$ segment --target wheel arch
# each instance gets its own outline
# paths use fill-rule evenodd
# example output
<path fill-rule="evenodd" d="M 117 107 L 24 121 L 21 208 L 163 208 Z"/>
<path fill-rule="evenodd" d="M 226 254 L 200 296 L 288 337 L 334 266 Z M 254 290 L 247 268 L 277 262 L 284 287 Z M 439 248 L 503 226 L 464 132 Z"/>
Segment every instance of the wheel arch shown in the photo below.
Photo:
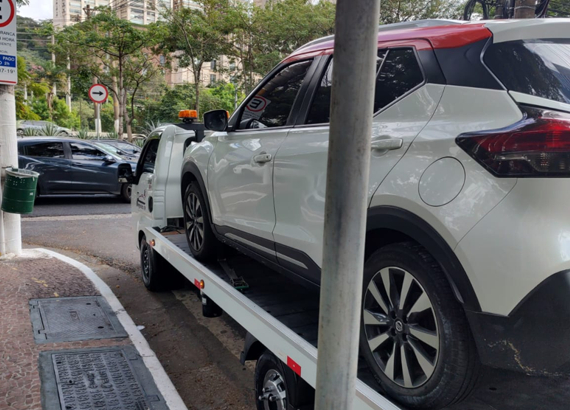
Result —
<path fill-rule="evenodd" d="M 413 241 L 421 245 L 437 260 L 451 285 L 458 301 L 463 304 L 465 309 L 475 312 L 481 312 L 481 306 L 471 283 L 459 260 L 452 249 L 438 232 L 420 217 L 407 210 L 391 206 L 379 206 L 368 209 L 365 255 L 367 259 L 379 247 L 398 242 Z"/>
<path fill-rule="evenodd" d="M 182 206 L 184 206 L 184 195 L 188 185 L 193 182 L 197 182 L 200 188 L 203 197 L 206 203 L 206 207 L 210 220 L 213 221 L 210 207 L 209 198 L 204 180 L 198 167 L 195 163 L 191 162 L 185 162 L 183 166 L 181 182 L 181 190 Z"/>

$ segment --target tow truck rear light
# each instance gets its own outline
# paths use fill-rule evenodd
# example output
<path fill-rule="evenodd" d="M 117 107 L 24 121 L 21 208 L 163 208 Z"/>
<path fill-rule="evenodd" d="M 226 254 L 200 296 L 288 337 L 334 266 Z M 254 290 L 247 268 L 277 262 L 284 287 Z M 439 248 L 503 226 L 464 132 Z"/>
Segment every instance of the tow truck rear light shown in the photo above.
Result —
<path fill-rule="evenodd" d="M 498 177 L 570 177 L 570 114 L 555 111 L 523 106 L 524 118 L 511 126 L 501 129 L 463 134 L 456 138 L 457 144 L 473 158 L 494 175 Z"/>

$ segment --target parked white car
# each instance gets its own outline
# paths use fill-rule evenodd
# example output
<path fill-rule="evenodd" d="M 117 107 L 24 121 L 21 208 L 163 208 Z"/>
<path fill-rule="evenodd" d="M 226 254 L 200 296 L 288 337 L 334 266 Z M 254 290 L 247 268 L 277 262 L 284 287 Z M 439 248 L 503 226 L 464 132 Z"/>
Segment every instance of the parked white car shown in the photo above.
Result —
<path fill-rule="evenodd" d="M 408 408 L 443 408 L 464 398 L 472 388 L 482 364 L 543 375 L 567 373 L 570 369 L 570 227 L 568 216 L 570 178 L 570 19 L 472 22 L 433 21 L 380 27 L 378 39 L 378 67 L 371 149 L 371 164 L 360 349 L 385 393 Z M 314 287 L 320 282 L 333 51 L 333 38 L 312 41 L 287 58 L 265 78 L 228 121 L 225 110 L 205 114 L 206 127 L 217 132 L 185 151 L 181 190 L 188 243 L 194 256 L 202 261 L 214 257 L 220 241 Z"/>

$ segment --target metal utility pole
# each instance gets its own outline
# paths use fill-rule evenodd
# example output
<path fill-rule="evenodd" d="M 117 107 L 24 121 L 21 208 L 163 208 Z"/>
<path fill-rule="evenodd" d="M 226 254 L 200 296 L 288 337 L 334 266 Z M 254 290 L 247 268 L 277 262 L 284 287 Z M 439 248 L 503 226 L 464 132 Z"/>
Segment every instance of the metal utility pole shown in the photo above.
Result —
<path fill-rule="evenodd" d="M 337 0 L 333 78 L 325 212 L 323 265 L 321 283 L 316 394 L 315 410 L 352 410 L 355 396 L 362 292 L 367 196 L 369 178 L 371 134 L 377 51 L 378 18 L 380 10 L 380 0 Z"/>
<path fill-rule="evenodd" d="M 5 176 L 5 169 L 9 167 L 18 168 L 18 158 L 16 128 L 16 118 L 15 87 L 11 85 L 6 85 L 0 84 L 0 153 L 1 175 L 1 186 L 3 187 Z M 0 211 L 0 256 L 10 253 L 19 255 L 22 249 L 21 232 L 21 222 L 19 214 L 7 213 Z"/>
<path fill-rule="evenodd" d="M 514 19 L 526 19 L 535 18 L 536 0 L 515 0 Z"/>

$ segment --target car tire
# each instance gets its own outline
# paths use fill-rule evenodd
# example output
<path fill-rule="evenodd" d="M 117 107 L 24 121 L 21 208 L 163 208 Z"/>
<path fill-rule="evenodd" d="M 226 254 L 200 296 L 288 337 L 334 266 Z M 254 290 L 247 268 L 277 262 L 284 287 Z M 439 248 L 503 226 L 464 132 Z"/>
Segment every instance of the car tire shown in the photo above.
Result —
<path fill-rule="evenodd" d="M 288 409 L 288 401 L 291 396 L 289 389 L 286 382 L 285 372 L 282 363 L 277 357 L 267 350 L 259 357 L 256 364 L 254 380 L 255 384 L 256 406 L 257 410 L 282 409 Z M 271 396 L 273 396 L 273 401 L 269 401 Z"/>
<path fill-rule="evenodd" d="M 145 286 L 149 291 L 160 291 L 169 289 L 181 285 L 181 275 L 159 254 L 148 244 L 145 237 L 142 237 L 140 244 L 140 255 L 142 274 L 142 279 Z"/>
<path fill-rule="evenodd" d="M 132 189 L 132 184 L 123 184 L 121 188 L 121 192 L 120 196 L 123 201 L 127 203 L 131 203 Z"/>
<path fill-rule="evenodd" d="M 413 242 L 389 245 L 379 249 L 365 262 L 360 340 L 360 350 L 382 390 L 393 399 L 408 408 L 439 409 L 463 400 L 471 391 L 475 384 L 480 366 L 475 344 L 465 314 L 439 264 L 424 248 Z"/>
<path fill-rule="evenodd" d="M 215 259 L 218 253 L 219 243 L 213 231 L 207 206 L 199 186 L 197 182 L 193 182 L 188 185 L 184 195 L 183 208 L 185 232 L 188 245 L 192 254 L 197 260 L 206 261 Z"/>

